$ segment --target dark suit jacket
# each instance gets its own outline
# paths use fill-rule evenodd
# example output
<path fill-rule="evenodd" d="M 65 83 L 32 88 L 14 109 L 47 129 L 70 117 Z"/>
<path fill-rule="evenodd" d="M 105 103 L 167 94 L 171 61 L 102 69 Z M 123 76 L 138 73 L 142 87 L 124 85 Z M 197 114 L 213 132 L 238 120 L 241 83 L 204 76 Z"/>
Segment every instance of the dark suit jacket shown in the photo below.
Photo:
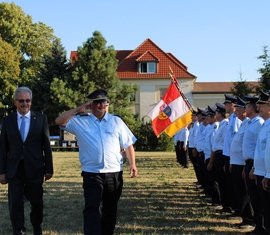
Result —
<path fill-rule="evenodd" d="M 12 179 L 15 175 L 19 164 L 22 158 L 24 159 L 25 177 L 29 180 L 42 180 L 45 173 L 53 174 L 52 152 L 50 145 L 47 117 L 39 112 L 31 112 L 31 116 L 29 132 L 26 138 L 25 142 L 22 141 L 18 127 L 17 120 L 17 112 L 12 113 L 8 116 L 4 118 L 2 125 L 0 144 L 0 174 L 5 174 L 8 181 Z"/>

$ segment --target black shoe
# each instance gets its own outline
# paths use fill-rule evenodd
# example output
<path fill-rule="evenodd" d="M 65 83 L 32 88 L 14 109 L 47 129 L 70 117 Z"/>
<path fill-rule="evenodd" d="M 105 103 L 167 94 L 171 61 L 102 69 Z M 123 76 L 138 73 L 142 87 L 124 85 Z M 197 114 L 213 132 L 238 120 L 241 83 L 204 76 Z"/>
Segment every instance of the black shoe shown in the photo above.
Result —
<path fill-rule="evenodd" d="M 36 235 L 42 235 L 42 230 L 41 226 L 34 226 L 33 229 L 33 234 Z"/>
<path fill-rule="evenodd" d="M 26 235 L 26 230 L 24 229 L 21 230 L 16 232 L 13 232 L 13 235 Z"/>
<path fill-rule="evenodd" d="M 260 227 L 255 227 L 255 229 L 251 231 L 246 233 L 247 234 L 262 235 L 269 235 L 268 231 L 264 228 Z"/>

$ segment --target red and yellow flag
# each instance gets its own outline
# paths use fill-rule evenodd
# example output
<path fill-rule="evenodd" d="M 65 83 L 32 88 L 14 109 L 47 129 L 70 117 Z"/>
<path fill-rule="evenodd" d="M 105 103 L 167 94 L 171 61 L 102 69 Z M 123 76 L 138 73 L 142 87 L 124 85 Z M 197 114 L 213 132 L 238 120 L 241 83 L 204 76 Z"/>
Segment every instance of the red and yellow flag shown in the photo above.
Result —
<path fill-rule="evenodd" d="M 158 137 L 163 131 L 170 137 L 174 136 L 176 132 L 185 127 L 191 122 L 191 115 L 192 113 L 184 95 L 181 93 L 178 87 L 177 81 L 173 77 L 173 80 L 162 98 L 159 102 L 147 115 L 151 118 L 152 122 L 152 127 L 154 132 Z"/>

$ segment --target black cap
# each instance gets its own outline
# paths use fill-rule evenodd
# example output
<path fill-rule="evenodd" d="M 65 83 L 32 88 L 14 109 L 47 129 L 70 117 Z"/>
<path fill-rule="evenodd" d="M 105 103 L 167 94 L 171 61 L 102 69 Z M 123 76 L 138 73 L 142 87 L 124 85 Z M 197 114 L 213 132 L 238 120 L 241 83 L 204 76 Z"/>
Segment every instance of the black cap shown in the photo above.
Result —
<path fill-rule="evenodd" d="M 259 99 L 259 97 L 257 96 L 253 96 L 247 95 L 242 98 L 246 101 L 247 104 L 251 103 L 256 104 L 256 103 Z"/>
<path fill-rule="evenodd" d="M 236 103 L 237 102 L 237 98 L 235 96 L 227 94 L 224 94 L 225 98 L 224 104 L 229 103 Z"/>
<path fill-rule="evenodd" d="M 216 107 L 212 107 L 208 105 L 207 110 L 207 115 L 215 115 L 216 109 Z"/>
<path fill-rule="evenodd" d="M 207 111 L 205 110 L 201 110 L 202 119 L 206 118 L 207 116 Z"/>
<path fill-rule="evenodd" d="M 198 108 L 197 109 L 197 114 L 196 112 L 197 115 L 202 114 L 202 109 Z"/>
<path fill-rule="evenodd" d="M 246 102 L 242 99 L 239 97 L 237 97 L 237 103 L 236 101 L 235 107 L 238 107 L 245 108 L 246 104 Z"/>
<path fill-rule="evenodd" d="M 197 110 L 196 112 L 193 108 L 192 110 L 192 115 L 197 115 Z"/>
<path fill-rule="evenodd" d="M 260 96 L 258 102 L 257 100 L 257 104 L 265 104 L 269 103 L 268 98 L 269 100 L 269 95 L 270 97 L 269 93 L 268 93 L 261 91 L 260 92 Z"/>
<path fill-rule="evenodd" d="M 98 89 L 94 91 L 87 96 L 87 99 L 88 97 L 91 101 L 100 100 L 107 100 L 109 103 L 109 98 L 107 96 L 107 92 L 105 90 L 101 89 Z"/>
<path fill-rule="evenodd" d="M 217 106 L 216 111 L 216 112 L 223 113 L 225 113 L 225 108 L 224 104 L 218 103 L 216 103 L 216 108 Z"/>

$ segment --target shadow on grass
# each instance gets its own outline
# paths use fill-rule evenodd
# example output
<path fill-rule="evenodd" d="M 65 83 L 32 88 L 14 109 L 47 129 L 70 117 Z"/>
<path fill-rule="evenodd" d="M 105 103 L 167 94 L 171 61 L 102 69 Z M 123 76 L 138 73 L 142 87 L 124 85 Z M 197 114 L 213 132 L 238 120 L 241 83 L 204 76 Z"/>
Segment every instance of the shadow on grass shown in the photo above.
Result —
<path fill-rule="evenodd" d="M 124 187 L 118 208 L 118 221 L 116 227 L 115 234 L 194 234 L 200 235 L 205 234 L 241 234 L 244 232 L 237 228 L 235 224 L 239 220 L 230 220 L 224 215 L 218 214 L 213 207 L 208 204 L 206 200 L 199 197 L 200 191 L 195 187 L 193 169 L 182 169 L 175 161 L 173 153 L 171 158 L 155 157 L 144 157 L 138 158 L 139 177 L 135 179 L 130 179 L 128 175 L 128 169 L 124 170 Z M 63 234 L 67 235 L 82 234 L 83 222 L 83 216 L 82 212 L 84 204 L 83 192 L 79 169 L 70 168 L 68 175 L 72 175 L 75 177 L 70 177 L 63 175 L 58 175 L 51 181 L 44 183 L 44 218 L 43 227 L 45 234 L 56 235 Z M 6 187 L 3 192 L 1 185 L 0 198 L 0 235 L 12 234 L 7 207 Z M 29 206 L 26 202 L 26 226 L 31 232 L 31 226 L 29 220 Z M 57 163 L 63 167 L 66 164 L 64 159 Z"/>

